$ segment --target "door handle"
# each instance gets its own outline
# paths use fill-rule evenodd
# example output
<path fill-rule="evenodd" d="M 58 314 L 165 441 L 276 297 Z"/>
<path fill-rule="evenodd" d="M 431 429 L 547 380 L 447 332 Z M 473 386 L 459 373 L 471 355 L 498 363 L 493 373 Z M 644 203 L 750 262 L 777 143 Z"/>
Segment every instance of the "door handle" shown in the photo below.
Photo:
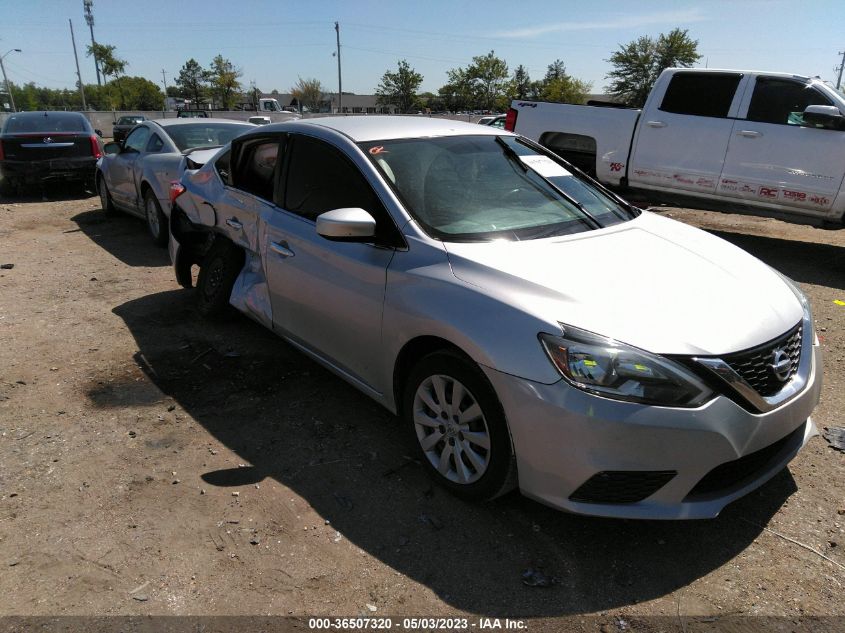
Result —
<path fill-rule="evenodd" d="M 240 230 L 243 228 L 243 224 L 237 220 L 238 219 L 234 217 L 226 220 L 226 224 L 230 227 L 236 230 Z"/>
<path fill-rule="evenodd" d="M 273 251 L 278 254 L 285 258 L 292 257 L 296 254 L 293 251 L 289 249 L 287 244 L 284 240 L 280 242 L 271 242 L 270 246 Z"/>
<path fill-rule="evenodd" d="M 757 138 L 763 136 L 762 132 L 750 130 L 740 130 L 737 134 L 744 137 L 749 138 Z"/>
<path fill-rule="evenodd" d="M 649 127 L 656 128 L 662 128 L 667 127 L 667 123 L 666 123 L 662 121 L 647 121 L 647 123 L 646 123 Z"/>

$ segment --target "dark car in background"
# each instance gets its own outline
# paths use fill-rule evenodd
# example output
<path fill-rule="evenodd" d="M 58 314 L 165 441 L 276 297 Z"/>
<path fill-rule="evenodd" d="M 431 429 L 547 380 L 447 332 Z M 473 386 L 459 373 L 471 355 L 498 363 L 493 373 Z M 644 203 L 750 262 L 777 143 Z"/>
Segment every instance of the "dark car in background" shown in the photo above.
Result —
<path fill-rule="evenodd" d="M 134 126 L 148 119 L 142 115 L 127 115 L 120 117 L 113 127 L 112 137 L 115 142 L 119 142 L 125 139 L 129 132 Z"/>
<path fill-rule="evenodd" d="M 83 114 L 74 112 L 45 112 L 14 113 L 7 118 L 0 132 L 0 190 L 5 196 L 18 193 L 27 186 L 40 185 L 47 181 L 54 180 L 70 181 L 80 183 L 90 190 L 94 191 L 97 160 L 103 155 L 103 146 L 98 133 Z"/>

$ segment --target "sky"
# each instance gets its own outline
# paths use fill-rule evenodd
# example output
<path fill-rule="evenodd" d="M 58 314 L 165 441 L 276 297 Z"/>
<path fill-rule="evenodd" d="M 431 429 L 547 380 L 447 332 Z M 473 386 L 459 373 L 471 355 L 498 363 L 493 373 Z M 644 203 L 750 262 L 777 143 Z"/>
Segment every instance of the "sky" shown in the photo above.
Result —
<path fill-rule="evenodd" d="M 841 50 L 845 51 L 845 21 L 840 0 L 701 0 L 697 2 L 645 0 L 630 1 L 518 0 L 452 1 L 289 0 L 93 0 L 95 41 L 116 46 L 116 55 L 129 63 L 125 73 L 172 85 L 182 65 L 192 57 L 205 67 L 220 53 L 244 72 L 241 81 L 246 89 L 253 80 L 261 91 L 289 92 L 299 77 L 319 79 L 328 92 L 338 91 L 335 21 L 340 25 L 343 92 L 373 94 L 386 70 L 394 71 L 402 58 L 424 77 L 420 90 L 434 92 L 447 81 L 447 70 L 470 65 L 473 57 L 493 51 L 513 68 L 522 63 L 533 80 L 541 78 L 552 61 L 562 59 L 570 76 L 592 83 L 592 92 L 603 92 L 611 66 L 606 60 L 619 46 L 644 35 L 654 37 L 680 26 L 699 42 L 700 66 L 792 72 L 836 82 Z M 10 82 L 71 89 L 77 80 L 68 20 L 73 21 L 83 83 L 97 83 L 93 61 L 84 54 L 92 39 L 83 14 L 83 0 L 0 0 L 0 55 L 20 47 L 3 59 Z"/>

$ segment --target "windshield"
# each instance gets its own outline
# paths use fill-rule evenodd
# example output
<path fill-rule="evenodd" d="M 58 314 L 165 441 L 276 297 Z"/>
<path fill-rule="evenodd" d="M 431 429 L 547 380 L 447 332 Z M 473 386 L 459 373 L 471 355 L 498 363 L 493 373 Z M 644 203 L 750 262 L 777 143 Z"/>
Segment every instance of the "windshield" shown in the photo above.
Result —
<path fill-rule="evenodd" d="M 580 232 L 614 224 L 631 219 L 632 213 L 606 194 L 569 172 L 562 163 L 510 136 L 479 135 L 366 142 L 360 145 L 397 192 L 411 214 L 431 236 L 446 241 L 526 240 Z"/>
<path fill-rule="evenodd" d="M 232 123 L 199 122 L 187 124 L 166 126 L 166 131 L 180 151 L 202 147 L 211 147 L 225 145 L 237 136 L 249 130 L 254 129 L 252 125 Z"/>
<path fill-rule="evenodd" d="M 124 116 L 119 119 L 117 125 L 131 125 L 139 123 L 145 120 L 143 116 Z"/>

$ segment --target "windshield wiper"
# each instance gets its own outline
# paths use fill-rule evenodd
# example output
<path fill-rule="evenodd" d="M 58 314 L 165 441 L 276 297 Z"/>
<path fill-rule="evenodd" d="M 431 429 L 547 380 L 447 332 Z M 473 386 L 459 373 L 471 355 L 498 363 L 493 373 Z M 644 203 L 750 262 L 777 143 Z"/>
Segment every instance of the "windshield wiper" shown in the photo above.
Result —
<path fill-rule="evenodd" d="M 583 204 L 579 202 L 549 180 L 544 178 L 542 179 L 547 183 L 560 195 L 568 202 L 577 208 L 589 221 L 593 226 L 592 228 L 597 229 L 603 228 L 603 225 L 587 210 Z M 508 145 L 502 137 L 496 136 L 495 140 L 502 148 L 504 153 L 509 160 L 520 167 L 524 173 L 528 172 L 529 168 L 521 159 L 514 149 Z"/>
<path fill-rule="evenodd" d="M 519 157 L 515 150 L 504 141 L 502 137 L 496 136 L 495 141 L 501 146 L 506 157 L 519 167 L 523 172 L 527 172 L 528 168 Z"/>

